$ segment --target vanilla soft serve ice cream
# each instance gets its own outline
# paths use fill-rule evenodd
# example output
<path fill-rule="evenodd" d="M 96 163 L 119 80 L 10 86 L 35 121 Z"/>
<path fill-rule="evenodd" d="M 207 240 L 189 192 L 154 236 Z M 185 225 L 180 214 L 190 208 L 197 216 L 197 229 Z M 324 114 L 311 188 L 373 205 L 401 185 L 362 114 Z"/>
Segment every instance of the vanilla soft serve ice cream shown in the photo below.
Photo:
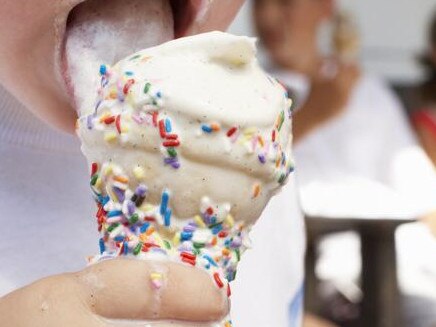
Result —
<path fill-rule="evenodd" d="M 91 166 L 91 187 L 98 206 L 97 219 L 100 233 L 100 254 L 92 258 L 92 262 L 120 256 L 140 259 L 171 260 L 201 268 L 209 272 L 216 285 L 230 294 L 228 283 L 235 278 L 237 265 L 243 252 L 250 246 L 248 233 L 271 197 L 286 181 L 293 168 L 291 157 L 291 117 L 290 102 L 283 87 L 263 71 L 256 60 L 254 39 L 214 32 L 168 42 L 159 46 L 141 51 L 122 60 L 112 67 L 103 64 L 100 68 L 101 81 L 93 106 L 81 106 L 77 130 L 82 142 L 82 149 Z M 158 273 L 149 277 L 157 290 L 162 286 L 162 276 Z M 231 326 L 227 319 L 218 326 Z"/>

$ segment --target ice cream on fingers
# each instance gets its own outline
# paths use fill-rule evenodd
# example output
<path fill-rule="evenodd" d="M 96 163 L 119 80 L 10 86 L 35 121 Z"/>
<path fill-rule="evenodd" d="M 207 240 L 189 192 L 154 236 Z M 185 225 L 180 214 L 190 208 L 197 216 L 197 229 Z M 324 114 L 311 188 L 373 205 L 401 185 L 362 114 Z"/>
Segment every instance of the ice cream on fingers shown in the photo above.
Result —
<path fill-rule="evenodd" d="M 141 51 L 122 60 L 112 67 L 103 64 L 100 68 L 101 82 L 93 108 L 81 108 L 77 130 L 82 142 L 82 149 L 91 166 L 91 188 L 98 206 L 97 219 L 100 233 L 100 254 L 92 258 L 92 262 L 117 257 L 123 257 L 150 260 L 170 260 L 206 270 L 217 287 L 230 296 L 229 282 L 235 278 L 237 266 L 242 254 L 250 245 L 248 233 L 270 199 L 286 181 L 293 168 L 291 157 L 291 117 L 290 102 L 283 87 L 261 69 L 255 57 L 255 43 L 253 39 L 215 32 L 169 41 L 159 46 Z M 165 276 L 157 273 L 149 277 L 156 290 L 163 286 Z M 226 319 L 215 326 L 231 326 L 230 320 Z"/>

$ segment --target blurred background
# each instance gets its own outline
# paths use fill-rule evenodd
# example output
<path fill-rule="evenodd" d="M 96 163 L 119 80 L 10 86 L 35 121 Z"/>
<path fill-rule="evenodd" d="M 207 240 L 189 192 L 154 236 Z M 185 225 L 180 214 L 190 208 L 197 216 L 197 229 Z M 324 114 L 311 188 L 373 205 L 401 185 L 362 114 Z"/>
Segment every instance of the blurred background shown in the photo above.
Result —
<path fill-rule="evenodd" d="M 306 218 L 308 246 L 306 264 L 306 308 L 305 327 L 357 326 L 368 327 L 436 327 L 436 35 L 436 0 L 409 1 L 405 0 L 252 0 L 247 3 L 230 29 L 231 33 L 259 37 L 261 64 L 275 77 L 281 81 L 294 101 L 294 143 L 297 179 L 302 208 Z"/>
<path fill-rule="evenodd" d="M 419 0 L 418 3 L 406 0 L 367 0 L 363 1 L 355 0 L 340 0 L 337 2 L 339 10 L 345 10 L 352 13 L 360 31 L 362 46 L 360 59 L 363 66 L 370 71 L 382 75 L 394 83 L 409 83 L 419 81 L 422 77 L 422 70 L 416 58 L 427 46 L 427 30 L 436 5 L 435 0 Z M 252 2 L 248 1 L 229 30 L 234 34 L 256 36 L 252 21 Z M 325 30 L 320 36 L 320 42 L 324 49 L 328 48 L 331 29 L 326 23 Z"/>

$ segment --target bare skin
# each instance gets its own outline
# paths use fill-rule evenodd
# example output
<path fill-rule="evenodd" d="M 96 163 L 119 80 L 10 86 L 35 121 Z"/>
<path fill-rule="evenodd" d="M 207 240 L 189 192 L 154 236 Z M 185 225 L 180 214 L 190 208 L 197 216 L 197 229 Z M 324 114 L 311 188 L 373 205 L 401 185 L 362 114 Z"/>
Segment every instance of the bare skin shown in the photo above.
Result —
<path fill-rule="evenodd" d="M 338 63 L 338 71 L 335 77 L 327 78 L 319 75 L 311 79 L 311 90 L 307 100 L 300 110 L 295 113 L 294 120 L 294 142 L 298 143 L 303 138 L 327 122 L 343 114 L 346 109 L 353 90 L 360 77 L 360 72 L 358 67 L 354 65 L 347 65 Z"/>
<path fill-rule="evenodd" d="M 85 0 L 42 0 L 38 1 L 18 0 L 0 0 L 0 65 L 0 83 L 35 114 L 50 124 L 66 131 L 73 132 L 76 115 L 64 81 L 62 67 L 62 56 L 67 18 L 71 10 Z M 220 0 L 208 1 L 209 5 L 204 12 L 200 11 L 200 6 L 207 0 L 176 0 L 184 6 L 189 6 L 192 20 L 183 35 L 190 35 L 218 29 L 224 30 L 230 23 L 245 0 Z"/>
<path fill-rule="evenodd" d="M 117 326 L 104 319 L 156 320 L 186 320 L 204 322 L 220 320 L 228 313 L 229 306 L 227 296 L 212 283 L 209 275 L 198 269 L 174 263 L 165 264 L 152 262 L 121 259 L 108 261 L 91 266 L 80 272 L 55 276 L 41 280 L 14 292 L 0 299 L 0 324 L 17 327 L 44 327 L 71 326 L 96 327 Z M 164 287 L 159 290 L 153 289 L 149 276 L 157 269 L 164 269 Z M 156 305 L 157 298 L 161 305 Z"/>
<path fill-rule="evenodd" d="M 156 306 L 154 294 L 150 289 L 148 275 L 151 269 L 149 263 L 143 262 L 112 261 L 87 268 L 81 272 L 50 277 L 16 291 L 0 299 L 0 325 L 19 327 L 67 327 L 72 326 L 94 327 L 110 326 L 101 317 L 121 319 L 160 319 L 173 318 L 177 320 L 208 321 L 217 319 L 228 312 L 227 300 L 223 300 L 222 294 L 217 292 L 215 285 L 205 273 L 185 267 L 168 264 L 167 268 L 169 279 L 168 287 L 162 291 L 162 308 L 156 314 L 149 309 Z M 68 94 L 62 71 L 62 51 L 67 18 L 71 10 L 85 0 L 0 0 L 0 79 L 0 83 L 35 114 L 53 126 L 72 133 L 76 119 L 76 113 L 72 105 L 73 101 Z M 207 1 L 208 5 L 203 11 L 199 10 L 206 0 L 179 0 L 179 4 L 189 9 L 186 15 L 191 21 L 183 35 L 190 35 L 213 30 L 225 30 L 245 0 L 221 0 Z M 91 292 L 92 288 L 84 283 L 84 277 L 92 275 L 96 284 L 111 285 L 102 290 Z"/>
<path fill-rule="evenodd" d="M 326 122 L 338 116 L 344 111 L 354 88 L 360 76 L 359 68 L 355 65 L 337 63 L 337 74 L 328 78 L 321 73 L 321 67 L 325 59 L 318 48 L 318 32 L 322 22 L 331 18 L 334 11 L 334 0 L 254 0 L 254 19 L 256 28 L 263 44 L 266 48 L 273 62 L 282 69 L 300 73 L 310 78 L 311 90 L 306 102 L 295 115 L 294 126 L 294 142 L 298 143 L 303 138 Z"/>
<path fill-rule="evenodd" d="M 429 157 L 432 161 L 435 167 L 436 167 L 436 139 L 435 134 L 431 131 L 425 126 L 416 126 L 416 131 L 420 140 L 422 145 L 426 151 Z"/>

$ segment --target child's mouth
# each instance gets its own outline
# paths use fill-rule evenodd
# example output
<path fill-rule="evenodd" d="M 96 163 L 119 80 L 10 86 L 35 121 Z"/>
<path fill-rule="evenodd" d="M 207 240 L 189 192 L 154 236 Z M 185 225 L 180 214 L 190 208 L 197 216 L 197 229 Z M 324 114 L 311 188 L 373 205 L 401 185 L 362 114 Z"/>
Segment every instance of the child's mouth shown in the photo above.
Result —
<path fill-rule="evenodd" d="M 201 0 L 89 0 L 81 3 L 72 9 L 68 17 L 62 53 L 62 75 L 67 86 L 67 90 L 76 108 L 91 105 L 93 91 L 96 87 L 99 65 L 104 64 L 111 65 L 128 55 L 142 49 L 158 45 L 176 38 L 183 37 L 193 29 L 196 21 L 209 1 Z"/>

